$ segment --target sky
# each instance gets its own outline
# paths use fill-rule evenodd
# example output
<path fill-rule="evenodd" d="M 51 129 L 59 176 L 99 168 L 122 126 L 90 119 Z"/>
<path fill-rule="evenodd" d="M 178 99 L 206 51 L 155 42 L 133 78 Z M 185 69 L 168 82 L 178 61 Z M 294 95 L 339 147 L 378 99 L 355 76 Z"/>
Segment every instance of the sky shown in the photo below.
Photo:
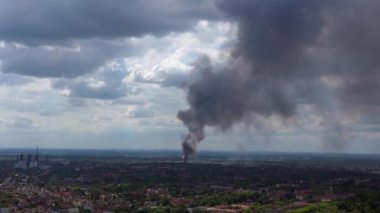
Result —
<path fill-rule="evenodd" d="M 374 0 L 317 0 L 235 0 L 129 0 L 64 0 L 18 1 L 0 0 L 0 148 L 22 148 L 39 146 L 43 148 L 102 149 L 190 149 L 189 153 L 206 150 L 312 152 L 376 153 L 380 152 L 380 33 L 380 3 Z"/>

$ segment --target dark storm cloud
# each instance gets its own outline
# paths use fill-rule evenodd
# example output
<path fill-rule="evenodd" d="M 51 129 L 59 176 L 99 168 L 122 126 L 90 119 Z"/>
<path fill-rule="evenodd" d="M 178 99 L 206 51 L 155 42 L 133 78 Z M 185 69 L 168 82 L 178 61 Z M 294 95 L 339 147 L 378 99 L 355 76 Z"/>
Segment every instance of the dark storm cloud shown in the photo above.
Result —
<path fill-rule="evenodd" d="M 178 31 L 185 30 L 200 19 L 212 19 L 218 17 L 218 12 L 214 5 L 214 1 L 190 0 L 185 1 L 169 0 L 154 1 L 146 0 L 133 0 L 129 1 L 119 0 L 104 1 L 100 0 L 76 0 L 54 1 L 47 0 L 39 1 L 38 3 L 24 0 L 15 2 L 5 0 L 1 0 L 0 17 L 0 40 L 11 41 L 32 45 L 64 43 L 69 40 L 95 38 L 117 38 L 135 36 L 141 36 L 146 34 L 161 35 L 165 34 L 171 31 Z"/>
<path fill-rule="evenodd" d="M 312 105 L 324 120 L 323 139 L 332 144 L 332 148 L 341 149 L 349 138 L 347 124 L 343 120 L 352 116 L 347 112 L 347 107 L 354 108 L 360 105 L 378 104 L 380 63 L 378 59 L 380 48 L 380 28 L 378 24 L 380 20 L 380 2 L 371 0 L 358 1 L 322 0 L 318 1 L 300 0 L 245 0 L 231 1 L 223 0 L 217 2 L 218 7 L 229 17 L 239 25 L 237 45 L 231 53 L 233 58 L 227 67 L 214 69 L 209 60 L 201 60 L 202 67 L 195 67 L 199 74 L 198 79 L 188 86 L 187 90 L 189 109 L 178 112 L 178 116 L 188 128 L 190 133 L 184 140 L 184 150 L 185 158 L 194 152 L 196 146 L 204 137 L 204 126 L 209 126 L 224 130 L 229 129 L 235 124 L 257 116 L 267 117 L 275 115 L 286 120 L 297 116 L 300 105 L 305 104 Z M 327 112 L 331 111 L 344 115 L 330 117 Z M 365 110 L 358 113 L 365 114 Z"/>
<path fill-rule="evenodd" d="M 190 0 L 186 1 L 164 0 L 159 1 L 137 0 L 128 1 L 120 0 L 103 1 L 99 0 L 77 0 L 57 1 L 44 0 L 37 3 L 25 0 L 14 2 L 0 0 L 0 40 L 4 46 L 0 48 L 1 72 L 41 77 L 60 77 L 73 78 L 94 71 L 100 67 L 108 60 L 120 57 L 124 57 L 140 47 L 132 47 L 124 39 L 146 35 L 161 36 L 169 33 L 189 30 L 196 23 L 202 19 L 216 19 L 219 15 L 213 1 Z"/>

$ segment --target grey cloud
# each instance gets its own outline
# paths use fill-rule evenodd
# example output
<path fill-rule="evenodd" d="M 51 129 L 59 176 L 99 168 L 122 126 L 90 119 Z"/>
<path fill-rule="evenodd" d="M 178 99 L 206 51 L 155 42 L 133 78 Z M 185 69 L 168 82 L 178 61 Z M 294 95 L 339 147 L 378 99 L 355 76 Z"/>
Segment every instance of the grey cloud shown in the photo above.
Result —
<path fill-rule="evenodd" d="M 128 51 L 132 51 L 132 47 L 125 43 L 110 42 L 95 40 L 90 41 L 83 41 L 79 43 L 77 47 L 67 48 L 59 47 L 55 47 L 49 50 L 43 47 L 18 47 L 12 44 L 8 43 L 2 48 L 0 48 L 0 58 L 2 61 L 1 71 L 5 73 L 15 73 L 23 75 L 42 77 L 66 77 L 70 78 L 79 76 L 94 71 L 101 66 L 108 60 L 118 57 L 121 54 L 128 54 Z"/>
<path fill-rule="evenodd" d="M 147 100 L 146 100 L 139 98 L 127 97 L 129 98 L 123 98 L 117 99 L 112 101 L 112 104 L 119 105 L 117 104 L 124 105 L 142 105 L 146 104 Z"/>
<path fill-rule="evenodd" d="M 113 69 L 106 67 L 94 73 L 82 76 L 75 79 L 59 79 L 53 82 L 53 87 L 60 89 L 65 89 L 69 91 L 68 97 L 86 98 L 97 99 L 117 99 L 127 95 L 128 89 L 126 85 L 123 80 L 127 73 L 121 69 Z"/>
<path fill-rule="evenodd" d="M 181 127 L 180 123 L 176 121 L 171 120 L 155 119 L 143 119 L 139 121 L 139 124 L 145 126 L 143 125 L 148 126 L 162 128 L 162 127 L 169 128 L 176 128 Z"/>
<path fill-rule="evenodd" d="M 52 106 L 41 109 L 38 113 L 38 115 L 43 116 L 54 116 L 63 115 L 61 114 L 66 113 L 67 109 L 66 106 L 56 105 L 52 105 Z"/>
<path fill-rule="evenodd" d="M 109 2 L 98 0 L 87 0 L 79 1 L 73 0 L 63 1 L 50 1 L 46 0 L 36 3 L 25 1 L 14 3 L 4 0 L 0 0 L 0 40 L 5 41 L 5 47 L 0 48 L 0 59 L 2 63 L 1 72 L 40 77 L 61 77 L 72 78 L 95 71 L 107 61 L 115 58 L 124 57 L 142 47 L 132 47 L 126 43 L 125 38 L 138 37 L 145 35 L 161 36 L 174 31 L 184 31 L 189 29 L 198 21 L 202 19 L 216 19 L 219 13 L 213 1 L 185 1 L 165 0 L 159 1 L 137 0 L 128 1 L 116 0 Z"/>
<path fill-rule="evenodd" d="M 8 73 L 0 73 L 0 85 L 13 86 L 21 85 L 30 82 L 34 80 L 28 77 L 22 76 L 16 74 Z"/>
<path fill-rule="evenodd" d="M 128 113 L 128 116 L 132 118 L 149 118 L 154 117 L 154 113 L 153 110 L 150 109 L 146 107 L 139 107 L 135 109 Z"/>
<path fill-rule="evenodd" d="M 201 19 L 212 19 L 218 17 L 218 11 L 214 5 L 214 1 L 190 0 L 186 1 L 166 0 L 159 1 L 139 0 L 126 1 L 122 0 L 103 1 L 99 0 L 86 0 L 78 1 L 74 0 L 58 1 L 54 1 L 44 0 L 37 3 L 28 1 L 10 2 L 6 0 L 2 0 L 0 11 L 0 39 L 7 41 L 14 41 L 31 45 L 64 43 L 67 40 L 95 38 L 117 38 L 135 36 L 141 36 L 146 34 L 161 35 L 165 34 L 171 31 L 185 30 L 194 23 Z"/>
<path fill-rule="evenodd" d="M 54 111 L 45 110 L 41 110 L 39 113 L 40 116 L 53 116 L 57 114 L 57 113 L 52 112 Z"/>
<path fill-rule="evenodd" d="M 19 118 L 15 118 L 9 125 L 9 127 L 16 128 L 28 129 L 32 129 L 34 126 L 33 122 L 32 120 L 28 118 L 18 117 Z"/>
<path fill-rule="evenodd" d="M 187 82 L 189 82 L 192 76 L 192 73 L 174 72 L 170 73 L 167 73 L 164 79 L 161 83 L 162 86 L 171 87 L 175 87 L 182 88 L 186 86 Z"/>
<path fill-rule="evenodd" d="M 70 97 L 69 100 L 70 105 L 74 107 L 87 107 L 88 105 L 87 101 L 85 99 L 74 97 Z"/>

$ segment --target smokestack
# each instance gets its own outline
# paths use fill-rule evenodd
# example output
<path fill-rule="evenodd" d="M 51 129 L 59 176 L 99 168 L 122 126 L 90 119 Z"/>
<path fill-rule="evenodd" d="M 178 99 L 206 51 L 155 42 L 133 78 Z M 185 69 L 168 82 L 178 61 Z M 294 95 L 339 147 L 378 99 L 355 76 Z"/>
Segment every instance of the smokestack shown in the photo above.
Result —
<path fill-rule="evenodd" d="M 35 159 L 37 163 L 37 167 L 39 167 L 40 164 L 39 159 L 39 148 L 37 145 L 37 149 Z"/>
<path fill-rule="evenodd" d="M 32 158 L 31 154 L 28 154 L 27 157 L 27 165 L 26 163 L 28 169 L 30 166 L 31 158 Z"/>

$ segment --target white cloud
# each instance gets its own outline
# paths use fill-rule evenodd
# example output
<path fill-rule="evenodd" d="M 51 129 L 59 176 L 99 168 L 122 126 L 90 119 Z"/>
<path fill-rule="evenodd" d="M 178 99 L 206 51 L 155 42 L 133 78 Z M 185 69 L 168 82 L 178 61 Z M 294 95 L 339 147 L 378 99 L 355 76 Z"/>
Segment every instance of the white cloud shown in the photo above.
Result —
<path fill-rule="evenodd" d="M 165 86 L 181 87 L 187 81 L 191 78 L 193 68 L 193 64 L 199 56 L 206 54 L 213 59 L 218 59 L 219 63 L 225 62 L 229 56 L 225 53 L 224 49 L 228 47 L 228 43 L 236 39 L 236 26 L 226 22 L 211 22 L 203 20 L 198 23 L 194 32 L 178 33 L 172 33 L 162 38 L 163 42 L 169 45 L 165 47 L 155 48 L 153 47 L 147 50 L 142 57 L 131 57 L 124 59 L 129 73 L 128 80 L 159 84 Z"/>

